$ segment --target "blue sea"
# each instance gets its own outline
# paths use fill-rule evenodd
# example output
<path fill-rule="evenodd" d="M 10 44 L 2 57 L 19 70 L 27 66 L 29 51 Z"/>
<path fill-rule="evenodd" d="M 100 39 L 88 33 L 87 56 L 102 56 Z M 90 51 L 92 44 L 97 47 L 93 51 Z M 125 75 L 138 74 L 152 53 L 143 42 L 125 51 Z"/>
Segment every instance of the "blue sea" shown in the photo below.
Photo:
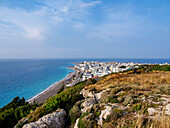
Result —
<path fill-rule="evenodd" d="M 73 66 L 72 62 L 73 63 L 76 63 L 86 61 L 94 61 L 109 62 L 113 61 L 120 62 L 128 62 L 149 63 L 163 63 L 167 62 L 170 63 L 170 59 L 0 59 L 0 108 L 9 103 L 15 96 L 23 97 L 27 100 L 31 98 L 47 88 L 51 85 L 60 80 L 66 77 L 69 72 L 73 72 L 73 70 L 66 68 L 69 66 Z"/>

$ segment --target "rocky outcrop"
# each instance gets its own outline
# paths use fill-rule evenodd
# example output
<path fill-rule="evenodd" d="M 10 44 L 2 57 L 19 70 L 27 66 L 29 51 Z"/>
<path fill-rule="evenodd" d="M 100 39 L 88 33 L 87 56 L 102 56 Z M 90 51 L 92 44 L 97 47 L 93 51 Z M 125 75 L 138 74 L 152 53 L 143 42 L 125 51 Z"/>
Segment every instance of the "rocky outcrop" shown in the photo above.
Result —
<path fill-rule="evenodd" d="M 113 88 L 110 88 L 96 93 L 96 92 L 88 90 L 83 89 L 81 92 L 83 95 L 85 99 L 81 103 L 79 109 L 81 112 L 81 116 L 77 116 L 77 117 L 74 123 L 75 123 L 74 128 L 82 127 L 89 128 L 92 126 L 102 127 L 112 118 L 113 120 L 113 116 L 117 115 L 121 117 L 129 112 L 126 111 L 131 109 L 132 110 L 136 112 L 134 113 L 129 113 L 134 116 L 135 114 L 139 117 L 145 118 L 144 117 L 144 115 L 141 115 L 136 114 L 136 113 L 142 109 L 141 106 L 145 104 L 141 104 L 143 103 L 149 103 L 147 104 L 153 107 L 147 108 L 148 113 L 148 117 L 151 119 L 157 115 L 161 117 L 164 111 L 165 115 L 170 115 L 170 111 L 169 96 L 167 95 L 156 94 L 150 95 L 146 97 L 143 95 L 139 93 L 134 93 L 131 87 L 117 87 Z M 132 92 L 127 94 L 126 90 L 132 90 Z M 136 101 L 140 103 L 137 104 Z"/>
<path fill-rule="evenodd" d="M 97 101 L 101 101 L 101 98 L 104 92 L 105 94 L 106 90 L 104 90 L 98 93 L 95 93 L 94 95 Z"/>
<path fill-rule="evenodd" d="M 61 109 L 57 109 L 59 110 L 55 110 L 57 111 L 50 114 L 44 116 L 37 121 L 32 123 L 26 124 L 22 127 L 25 128 L 64 128 L 65 122 L 65 118 L 66 114 L 65 110 Z"/>
<path fill-rule="evenodd" d="M 110 92 L 110 90 L 109 89 L 101 91 L 102 92 L 96 93 L 91 92 L 88 90 L 83 89 L 80 93 L 81 94 L 82 94 L 84 98 L 95 98 L 97 102 L 100 102 L 103 94 L 106 93 Z"/>
<path fill-rule="evenodd" d="M 102 126 L 103 124 L 103 119 L 107 119 L 107 116 L 111 114 L 112 113 L 114 108 L 117 108 L 117 106 L 111 105 L 105 105 L 104 109 L 105 107 L 105 109 L 101 111 L 101 113 L 98 120 L 98 124 Z"/>
<path fill-rule="evenodd" d="M 82 113 L 87 112 L 87 110 L 89 110 L 95 103 L 96 105 L 96 101 L 95 98 L 89 98 L 87 99 L 80 105 L 84 108 L 82 109 L 81 110 Z"/>
<path fill-rule="evenodd" d="M 84 98 L 89 98 L 87 97 L 91 98 L 94 98 L 94 96 L 93 92 L 89 92 L 89 90 L 86 90 L 84 89 L 79 93 L 82 94 Z"/>

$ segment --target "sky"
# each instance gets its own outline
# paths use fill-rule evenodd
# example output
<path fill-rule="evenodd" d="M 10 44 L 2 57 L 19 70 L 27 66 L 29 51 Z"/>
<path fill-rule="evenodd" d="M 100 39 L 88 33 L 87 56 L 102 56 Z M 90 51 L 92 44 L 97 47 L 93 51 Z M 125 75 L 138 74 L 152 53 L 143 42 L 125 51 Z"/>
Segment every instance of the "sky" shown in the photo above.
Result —
<path fill-rule="evenodd" d="M 0 0 L 0 58 L 170 58 L 170 0 Z"/>

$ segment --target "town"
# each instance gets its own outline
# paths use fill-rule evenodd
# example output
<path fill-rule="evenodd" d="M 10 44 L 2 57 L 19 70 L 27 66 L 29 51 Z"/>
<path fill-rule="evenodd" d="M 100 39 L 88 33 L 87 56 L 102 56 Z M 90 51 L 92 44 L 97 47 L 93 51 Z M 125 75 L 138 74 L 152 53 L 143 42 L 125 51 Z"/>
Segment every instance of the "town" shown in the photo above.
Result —
<path fill-rule="evenodd" d="M 75 71 L 75 72 L 71 78 L 67 80 L 67 84 L 66 87 L 69 87 L 74 85 L 79 82 L 92 78 L 98 80 L 100 76 L 101 77 L 112 73 L 117 73 L 133 69 L 139 68 L 140 65 L 144 65 L 144 63 L 139 63 L 129 62 L 124 63 L 114 62 L 106 62 L 90 61 L 91 62 L 83 61 L 85 62 L 77 63 L 72 67 L 68 67 L 71 69 Z M 169 65 L 168 63 L 164 63 L 162 64 L 158 64 L 161 65 Z M 145 63 L 147 65 L 153 65 L 151 64 Z M 157 63 L 156 64 L 157 66 Z"/>
<path fill-rule="evenodd" d="M 107 75 L 111 73 L 116 73 L 120 72 L 134 68 L 138 68 L 139 67 L 137 66 L 141 64 L 130 62 L 131 63 L 126 63 L 110 62 L 100 62 L 96 61 L 90 62 L 85 61 L 81 63 L 74 66 L 74 70 L 78 73 L 82 73 L 82 78 L 81 80 L 83 81 L 87 79 L 95 77 L 95 78 L 100 77 Z"/>

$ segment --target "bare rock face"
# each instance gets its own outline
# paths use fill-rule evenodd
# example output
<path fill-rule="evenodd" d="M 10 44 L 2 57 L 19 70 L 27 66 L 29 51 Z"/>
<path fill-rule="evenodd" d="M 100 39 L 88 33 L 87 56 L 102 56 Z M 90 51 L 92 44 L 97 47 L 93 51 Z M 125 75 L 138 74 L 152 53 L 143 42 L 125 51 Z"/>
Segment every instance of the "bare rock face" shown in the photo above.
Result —
<path fill-rule="evenodd" d="M 65 122 L 65 118 L 66 114 L 65 110 L 61 109 L 57 109 L 59 110 L 55 110 L 57 111 L 44 116 L 37 121 L 35 122 L 24 125 L 23 128 L 64 128 Z"/>
<path fill-rule="evenodd" d="M 81 109 L 82 114 L 83 113 L 88 111 L 87 110 L 91 108 L 95 103 L 96 105 L 96 99 L 94 98 L 89 98 L 87 99 L 81 104 L 83 108 L 84 109 Z"/>

